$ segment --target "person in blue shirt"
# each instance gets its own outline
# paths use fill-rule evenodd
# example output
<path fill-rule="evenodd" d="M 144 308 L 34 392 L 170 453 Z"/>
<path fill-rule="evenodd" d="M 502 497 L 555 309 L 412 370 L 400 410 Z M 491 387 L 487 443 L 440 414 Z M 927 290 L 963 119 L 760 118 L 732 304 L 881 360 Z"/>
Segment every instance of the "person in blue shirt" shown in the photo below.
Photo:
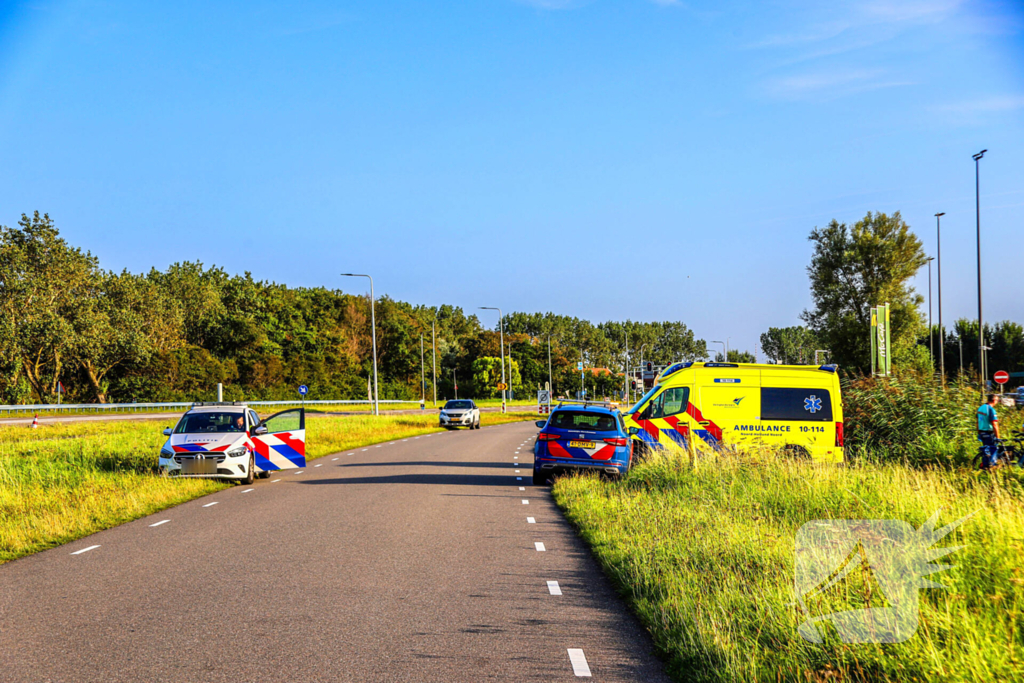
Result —
<path fill-rule="evenodd" d="M 999 437 L 999 429 L 998 418 L 994 408 L 998 400 L 997 394 L 989 394 L 986 402 L 977 409 L 978 433 L 978 439 L 982 443 L 985 454 L 982 464 L 983 470 L 995 465 L 997 456 L 996 441 Z"/>

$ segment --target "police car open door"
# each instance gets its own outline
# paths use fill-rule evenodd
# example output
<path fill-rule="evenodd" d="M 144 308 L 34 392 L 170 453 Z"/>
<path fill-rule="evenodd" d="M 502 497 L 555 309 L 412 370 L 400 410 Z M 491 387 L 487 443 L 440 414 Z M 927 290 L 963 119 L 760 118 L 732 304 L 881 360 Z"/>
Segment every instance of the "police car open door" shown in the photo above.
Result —
<path fill-rule="evenodd" d="M 305 441 L 304 408 L 286 410 L 264 419 L 253 431 L 252 441 L 254 445 L 254 460 L 256 467 L 263 471 L 269 471 L 305 467 Z"/>

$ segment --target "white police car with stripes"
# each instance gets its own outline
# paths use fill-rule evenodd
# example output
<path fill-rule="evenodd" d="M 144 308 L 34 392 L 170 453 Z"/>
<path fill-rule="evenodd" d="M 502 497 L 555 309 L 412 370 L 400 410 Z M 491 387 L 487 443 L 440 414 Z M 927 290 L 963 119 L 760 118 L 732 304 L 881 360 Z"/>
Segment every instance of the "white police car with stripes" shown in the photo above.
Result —
<path fill-rule="evenodd" d="M 249 485 L 257 476 L 266 477 L 273 471 L 305 467 L 305 440 L 304 409 L 289 409 L 261 420 L 255 411 L 243 403 L 196 403 L 180 419 L 175 427 L 165 429 L 163 434 L 169 438 L 160 451 L 158 469 L 163 475 L 236 480 Z"/>

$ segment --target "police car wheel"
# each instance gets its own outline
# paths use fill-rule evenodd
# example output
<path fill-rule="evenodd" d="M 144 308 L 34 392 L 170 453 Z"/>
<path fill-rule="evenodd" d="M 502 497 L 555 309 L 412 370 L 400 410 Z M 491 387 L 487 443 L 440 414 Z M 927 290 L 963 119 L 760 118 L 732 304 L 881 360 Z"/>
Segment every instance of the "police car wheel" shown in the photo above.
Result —
<path fill-rule="evenodd" d="M 250 485 L 254 482 L 255 478 L 254 456 L 250 453 L 250 457 L 246 476 L 241 482 L 246 485 Z"/>

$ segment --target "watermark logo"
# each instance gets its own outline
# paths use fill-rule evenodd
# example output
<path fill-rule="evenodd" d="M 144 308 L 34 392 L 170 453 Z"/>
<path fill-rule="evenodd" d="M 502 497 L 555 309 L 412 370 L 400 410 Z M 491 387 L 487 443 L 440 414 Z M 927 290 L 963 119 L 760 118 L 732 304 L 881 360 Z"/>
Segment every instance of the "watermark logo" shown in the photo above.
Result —
<path fill-rule="evenodd" d="M 820 398 L 816 397 L 816 395 L 812 395 L 804 400 L 804 409 L 809 412 L 813 414 L 817 412 L 822 409 L 821 403 L 822 403 Z"/>
<path fill-rule="evenodd" d="M 745 397 L 740 397 L 733 399 L 733 404 L 737 406 L 740 404 Z"/>
<path fill-rule="evenodd" d="M 965 546 L 933 548 L 935 544 L 971 517 L 974 513 L 936 530 L 938 511 L 918 529 L 900 520 L 814 520 L 803 525 L 797 533 L 795 547 L 794 603 L 807 618 L 798 628 L 801 637 L 810 642 L 821 643 L 824 639 L 824 629 L 830 624 L 844 643 L 900 643 L 912 638 L 918 628 L 920 588 L 947 588 L 942 584 L 925 579 L 928 575 L 948 569 L 953 565 L 932 564 L 932 561 L 959 550 Z M 862 605 L 858 608 L 814 615 L 813 603 L 832 604 L 839 602 Z"/>

